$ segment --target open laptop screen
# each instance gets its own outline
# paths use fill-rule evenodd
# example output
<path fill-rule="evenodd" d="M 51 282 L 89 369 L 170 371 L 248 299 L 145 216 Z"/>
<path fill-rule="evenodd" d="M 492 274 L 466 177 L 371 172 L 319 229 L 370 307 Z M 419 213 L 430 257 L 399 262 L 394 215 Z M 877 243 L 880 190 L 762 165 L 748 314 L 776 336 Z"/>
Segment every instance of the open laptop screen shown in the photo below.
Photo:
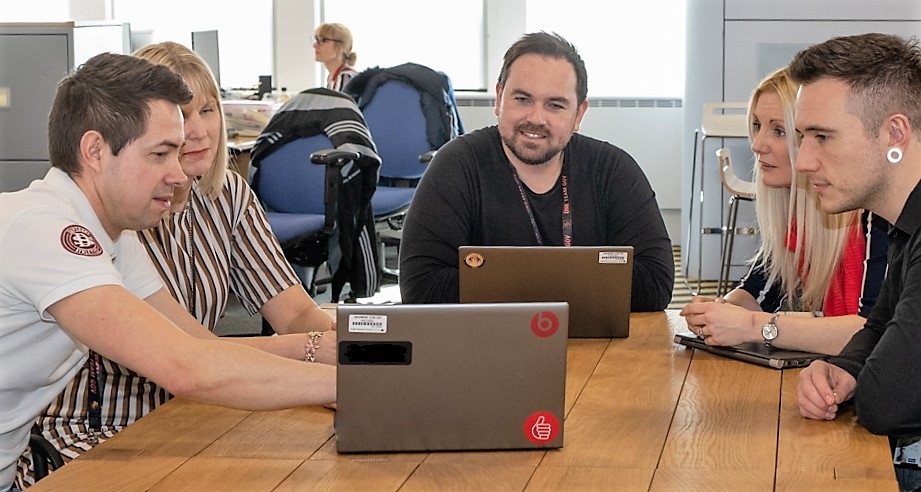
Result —
<path fill-rule="evenodd" d="M 569 303 L 570 309 L 569 337 L 574 338 L 623 338 L 628 336 L 632 290 L 633 248 L 629 246 L 524 247 L 520 246 L 460 246 L 459 251 L 459 282 L 460 302 L 517 302 L 562 301 Z"/>

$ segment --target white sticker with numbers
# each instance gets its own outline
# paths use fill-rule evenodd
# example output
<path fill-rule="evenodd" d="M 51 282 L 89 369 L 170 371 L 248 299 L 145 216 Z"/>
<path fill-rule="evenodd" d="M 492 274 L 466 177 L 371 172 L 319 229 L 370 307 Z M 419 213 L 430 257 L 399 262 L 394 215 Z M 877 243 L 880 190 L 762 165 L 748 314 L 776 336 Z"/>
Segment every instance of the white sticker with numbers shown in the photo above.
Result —
<path fill-rule="evenodd" d="M 628 254 L 629 253 L 621 251 L 603 251 L 599 253 L 599 258 L 598 260 L 599 264 L 627 264 Z"/>
<path fill-rule="evenodd" d="M 387 333 L 387 316 L 381 315 L 351 314 L 348 320 L 348 332 L 353 333 Z"/>

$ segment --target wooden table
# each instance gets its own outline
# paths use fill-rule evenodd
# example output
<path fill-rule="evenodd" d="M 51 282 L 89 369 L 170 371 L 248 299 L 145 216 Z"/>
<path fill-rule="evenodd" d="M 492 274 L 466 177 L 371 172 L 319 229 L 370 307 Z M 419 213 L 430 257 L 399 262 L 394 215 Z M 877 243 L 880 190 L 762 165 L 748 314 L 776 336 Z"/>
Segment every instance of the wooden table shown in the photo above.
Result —
<path fill-rule="evenodd" d="M 235 410 L 174 399 L 100 446 L 56 472 L 29 490 L 238 490 L 252 491 L 343 490 L 380 491 L 508 490 L 765 491 L 772 490 L 897 491 L 887 440 L 866 432 L 849 412 L 831 422 L 806 420 L 798 415 L 795 393 L 798 370 L 773 370 L 675 346 L 671 335 L 686 328 L 683 320 L 675 311 L 632 314 L 629 339 L 573 339 L 569 343 L 567 366 L 565 444 L 561 450 L 537 451 L 457 452 L 340 455 L 336 453 L 332 411 L 317 406 L 265 413 Z"/>

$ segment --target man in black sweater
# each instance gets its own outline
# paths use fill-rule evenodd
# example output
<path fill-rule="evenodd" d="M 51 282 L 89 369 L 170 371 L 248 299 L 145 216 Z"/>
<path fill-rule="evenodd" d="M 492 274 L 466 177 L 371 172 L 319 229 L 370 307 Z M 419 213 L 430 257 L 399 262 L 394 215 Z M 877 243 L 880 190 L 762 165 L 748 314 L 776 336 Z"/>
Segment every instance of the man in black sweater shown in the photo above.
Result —
<path fill-rule="evenodd" d="M 440 149 L 419 184 L 405 222 L 400 255 L 400 285 L 403 303 L 447 303 L 459 301 L 457 248 L 462 245 L 557 246 L 584 245 L 625 245 L 634 247 L 634 265 L 631 308 L 635 311 L 663 310 L 670 300 L 674 279 L 674 266 L 670 241 L 653 191 L 643 171 L 631 156 L 618 147 L 576 133 L 587 108 L 587 78 L 585 66 L 575 47 L 559 36 L 542 32 L 525 35 L 506 52 L 496 89 L 498 126 L 483 128 L 450 141 Z"/>

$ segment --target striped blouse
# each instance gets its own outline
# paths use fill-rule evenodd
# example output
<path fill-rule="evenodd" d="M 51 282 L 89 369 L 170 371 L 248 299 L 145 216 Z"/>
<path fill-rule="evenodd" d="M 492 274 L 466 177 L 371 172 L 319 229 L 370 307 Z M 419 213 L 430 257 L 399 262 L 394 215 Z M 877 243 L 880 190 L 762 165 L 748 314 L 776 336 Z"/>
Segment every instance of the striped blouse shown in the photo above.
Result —
<path fill-rule="evenodd" d="M 197 182 L 193 183 L 189 206 L 182 212 L 165 216 L 158 227 L 138 234 L 172 296 L 188 309 L 190 303 L 190 278 L 194 278 L 194 316 L 212 331 L 225 310 L 230 292 L 237 296 L 246 310 L 252 315 L 274 296 L 300 281 L 285 257 L 269 226 L 264 212 L 251 188 L 239 174 L 227 170 L 221 195 L 212 201 L 201 192 Z M 100 370 L 102 385 L 102 439 L 109 437 L 168 400 L 172 396 L 151 381 L 124 367 L 103 358 Z M 88 368 L 84 367 L 38 420 L 45 436 L 59 449 L 68 461 L 93 446 L 88 421 Z M 190 225 L 194 246 L 190 254 Z M 28 461 L 21 459 L 20 470 Z"/>

